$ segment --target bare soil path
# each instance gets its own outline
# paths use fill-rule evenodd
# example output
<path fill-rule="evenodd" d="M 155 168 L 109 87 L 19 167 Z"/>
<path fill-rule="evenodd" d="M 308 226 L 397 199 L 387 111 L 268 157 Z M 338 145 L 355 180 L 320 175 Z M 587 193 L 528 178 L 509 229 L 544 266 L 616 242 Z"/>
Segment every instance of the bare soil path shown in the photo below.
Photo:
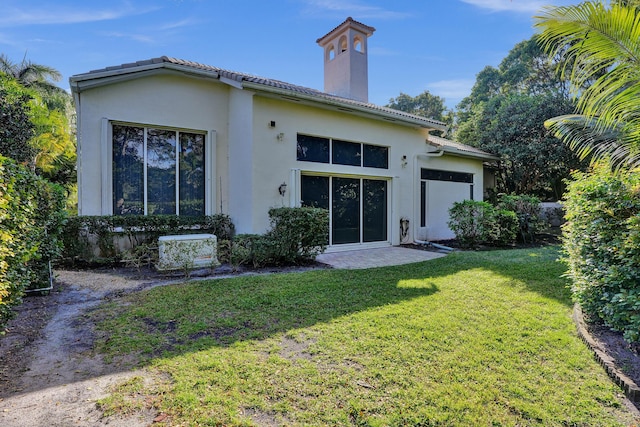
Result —
<path fill-rule="evenodd" d="M 151 411 L 128 418 L 104 418 L 96 404 L 97 400 L 108 395 L 111 386 L 135 375 L 147 375 L 141 371 L 132 371 L 124 364 L 108 364 L 93 351 L 94 326 L 84 314 L 115 292 L 151 286 L 156 283 L 108 273 L 61 271 L 50 295 L 44 297 L 36 296 L 26 298 L 24 304 L 18 308 L 18 316 L 11 322 L 6 336 L 0 338 L 0 425 L 5 427 L 46 426 L 94 426 L 133 427 L 151 425 L 156 414 Z"/>

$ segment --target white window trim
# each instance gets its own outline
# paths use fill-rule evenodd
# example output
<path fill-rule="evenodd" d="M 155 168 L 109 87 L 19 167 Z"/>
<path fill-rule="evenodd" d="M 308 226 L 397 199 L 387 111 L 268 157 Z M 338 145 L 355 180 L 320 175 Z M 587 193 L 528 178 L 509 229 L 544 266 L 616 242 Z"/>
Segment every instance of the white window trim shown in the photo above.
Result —
<path fill-rule="evenodd" d="M 203 133 L 205 136 L 205 215 L 212 215 L 215 213 L 216 199 L 216 185 L 215 174 L 217 143 L 217 132 L 213 130 L 206 131 L 171 127 L 149 124 L 128 122 L 106 118 L 102 118 L 101 123 L 101 134 L 100 138 L 102 163 L 101 161 L 101 196 L 102 206 L 101 211 L 102 215 L 113 215 L 113 172 L 112 168 L 113 164 L 113 135 L 112 128 L 113 124 L 120 124 L 128 126 L 136 126 L 150 128 L 169 129 L 184 132 L 192 132 Z M 145 192 L 145 213 L 146 215 L 146 190 Z M 145 150 L 145 164 L 147 154 Z M 146 176 L 146 167 L 144 172 Z"/>

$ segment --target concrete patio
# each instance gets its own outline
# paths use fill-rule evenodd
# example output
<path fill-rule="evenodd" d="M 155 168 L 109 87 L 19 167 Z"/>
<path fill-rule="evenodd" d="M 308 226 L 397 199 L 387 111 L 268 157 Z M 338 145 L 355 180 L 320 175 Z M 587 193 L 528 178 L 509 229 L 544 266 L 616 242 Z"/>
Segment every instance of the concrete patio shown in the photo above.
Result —
<path fill-rule="evenodd" d="M 424 261 L 442 257 L 446 254 L 431 251 L 407 248 L 395 246 L 390 247 L 326 253 L 320 255 L 315 259 L 319 262 L 332 266 L 333 268 L 348 269 L 362 269 L 405 264 Z"/>

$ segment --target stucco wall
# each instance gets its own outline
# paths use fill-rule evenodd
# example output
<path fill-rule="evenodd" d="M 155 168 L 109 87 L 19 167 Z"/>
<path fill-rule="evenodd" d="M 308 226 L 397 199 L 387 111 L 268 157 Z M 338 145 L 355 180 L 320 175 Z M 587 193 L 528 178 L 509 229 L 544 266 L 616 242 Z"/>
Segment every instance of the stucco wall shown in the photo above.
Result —
<path fill-rule="evenodd" d="M 182 77 L 168 74 L 151 76 L 81 91 L 78 106 L 80 152 L 79 161 L 79 203 L 81 215 L 111 214 L 110 165 L 109 161 L 110 135 L 105 133 L 105 124 L 111 121 L 203 131 L 215 136 L 215 152 L 208 150 L 215 164 L 209 189 L 210 213 L 229 213 L 239 233 L 262 233 L 269 228 L 268 210 L 272 207 L 297 206 L 300 201 L 300 174 L 370 177 L 387 180 L 389 193 L 388 244 L 399 244 L 400 217 L 410 219 L 410 239 L 445 239 L 453 236 L 446 226 L 447 211 L 453 201 L 468 197 L 468 185 L 465 191 L 455 185 L 439 183 L 429 187 L 427 228 L 419 228 L 420 208 L 420 168 L 427 168 L 474 173 L 474 198 L 481 201 L 483 185 L 482 161 L 454 156 L 430 157 L 418 156 L 434 149 L 425 143 L 427 136 L 426 129 L 403 126 L 390 122 L 365 118 L 339 111 L 332 111 L 230 87 L 217 81 Z M 389 169 L 369 168 L 297 161 L 296 156 L 296 142 L 298 133 L 389 147 Z M 287 184 L 287 191 L 284 197 L 277 192 L 281 183 Z"/>
<path fill-rule="evenodd" d="M 424 158 L 417 156 L 433 149 L 425 143 L 427 136 L 426 130 L 397 125 L 390 122 L 376 121 L 345 114 L 263 97 L 256 95 L 254 99 L 254 159 L 256 163 L 254 170 L 254 229 L 262 231 L 268 228 L 268 219 L 264 214 L 269 207 L 296 204 L 300 199 L 300 187 L 292 178 L 292 172 L 304 174 L 323 174 L 385 178 L 389 180 L 388 188 L 391 194 L 389 222 L 388 226 L 390 243 L 400 244 L 399 227 L 401 217 L 410 218 L 411 238 L 434 239 L 446 239 L 454 236 L 446 225 L 449 209 L 452 203 L 469 197 L 469 185 L 460 186 L 455 183 L 443 183 L 436 185 L 429 191 L 427 228 L 419 228 L 420 198 L 420 168 L 427 168 L 474 173 L 474 198 L 482 201 L 483 183 L 483 169 L 481 160 L 450 156 Z M 376 145 L 389 146 L 389 169 L 381 169 L 296 161 L 296 141 L 297 133 L 333 138 Z M 281 197 L 276 189 L 283 182 L 287 184 L 287 191 L 294 194 Z M 271 121 L 277 122 L 274 128 L 268 127 Z M 257 167 L 261 163 L 268 167 Z M 282 133 L 281 141 L 277 138 Z"/>
<path fill-rule="evenodd" d="M 209 150 L 209 155 L 216 160 L 211 187 L 214 212 L 220 210 L 220 187 L 218 181 L 220 176 L 226 177 L 228 173 L 226 160 L 228 153 L 227 125 L 228 121 L 228 89 L 226 85 L 193 79 L 188 80 L 177 76 L 167 75 L 158 75 L 109 85 L 86 90 L 81 92 L 77 103 L 79 130 L 79 215 L 102 215 L 111 213 L 111 207 L 106 201 L 111 199 L 108 189 L 102 189 L 103 174 L 104 168 L 111 168 L 103 158 L 107 151 L 101 144 L 110 144 L 108 135 L 103 135 L 103 119 L 144 125 L 168 127 L 208 132 L 215 131 L 216 152 Z M 224 190 L 222 196 L 223 205 L 229 200 Z M 226 184 L 223 177 L 223 189 Z"/>
<path fill-rule="evenodd" d="M 470 195 L 470 184 L 464 183 L 437 181 L 427 180 L 426 185 L 427 194 L 426 227 L 416 227 L 416 235 L 418 240 L 432 241 L 450 239 L 454 237 L 447 224 L 449 217 L 448 210 L 452 207 L 453 203 L 469 199 Z M 474 200 L 483 200 L 483 170 L 482 161 L 452 156 L 442 156 L 428 159 L 420 158 L 418 162 L 418 167 L 423 168 L 470 173 L 474 174 L 473 193 Z"/>

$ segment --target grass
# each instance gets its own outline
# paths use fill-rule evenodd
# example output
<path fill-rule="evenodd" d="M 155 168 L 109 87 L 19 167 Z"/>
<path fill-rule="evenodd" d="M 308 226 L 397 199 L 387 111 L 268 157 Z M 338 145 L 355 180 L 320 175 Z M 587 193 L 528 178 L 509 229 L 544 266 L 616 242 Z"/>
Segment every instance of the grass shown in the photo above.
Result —
<path fill-rule="evenodd" d="M 557 261 L 557 247 L 537 249 L 456 253 L 437 260 L 402 266 L 352 271 L 328 270 L 194 282 L 158 288 L 126 297 L 125 303 L 103 307 L 101 329 L 106 333 L 99 349 L 112 356 L 135 353 L 150 370 L 172 379 L 167 383 L 144 390 L 175 425 L 270 425 L 442 426 L 448 425 L 517 426 L 595 426 L 632 425 L 633 417 L 620 403 L 618 391 L 577 336 L 570 316 L 572 307 L 561 265 Z M 105 407 L 127 408 L 125 387 L 100 404 Z"/>

